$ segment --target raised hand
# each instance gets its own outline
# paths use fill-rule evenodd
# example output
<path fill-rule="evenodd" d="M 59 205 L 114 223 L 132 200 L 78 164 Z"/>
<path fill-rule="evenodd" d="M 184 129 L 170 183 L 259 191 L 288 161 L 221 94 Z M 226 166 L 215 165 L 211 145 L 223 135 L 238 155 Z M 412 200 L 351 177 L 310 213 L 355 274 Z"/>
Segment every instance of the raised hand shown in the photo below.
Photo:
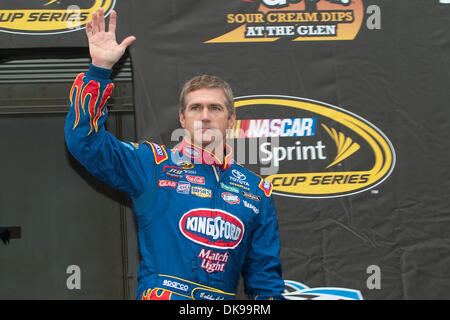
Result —
<path fill-rule="evenodd" d="M 113 10 L 110 15 L 108 32 L 105 29 L 105 20 L 103 8 L 100 9 L 92 14 L 92 20 L 86 24 L 86 33 L 88 38 L 90 55 L 91 55 L 92 62 L 95 66 L 108 69 L 112 69 L 114 65 L 122 56 L 125 52 L 126 48 L 136 39 L 133 35 L 125 38 L 119 45 L 116 40 L 116 31 L 117 13 Z"/>

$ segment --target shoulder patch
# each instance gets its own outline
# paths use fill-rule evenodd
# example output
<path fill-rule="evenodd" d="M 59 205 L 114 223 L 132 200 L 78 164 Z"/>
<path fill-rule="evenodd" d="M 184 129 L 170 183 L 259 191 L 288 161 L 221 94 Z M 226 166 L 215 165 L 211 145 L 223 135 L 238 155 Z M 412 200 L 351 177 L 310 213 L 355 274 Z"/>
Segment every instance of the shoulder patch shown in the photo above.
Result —
<path fill-rule="evenodd" d="M 147 141 L 144 141 L 144 143 L 146 143 L 151 147 L 154 154 L 156 164 L 158 165 L 168 159 L 168 155 L 163 145 L 158 145 L 158 144 Z"/>
<path fill-rule="evenodd" d="M 261 180 L 258 186 L 264 193 L 267 197 L 270 197 L 273 189 L 273 185 L 268 181 L 261 178 Z"/>

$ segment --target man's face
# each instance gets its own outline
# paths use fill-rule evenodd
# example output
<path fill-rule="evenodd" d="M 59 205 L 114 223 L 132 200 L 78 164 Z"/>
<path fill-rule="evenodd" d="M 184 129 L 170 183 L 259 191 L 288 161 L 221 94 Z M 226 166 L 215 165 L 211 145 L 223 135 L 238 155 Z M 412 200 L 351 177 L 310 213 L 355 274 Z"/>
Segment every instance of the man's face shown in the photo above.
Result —
<path fill-rule="evenodd" d="M 220 88 L 203 88 L 189 92 L 186 96 L 186 107 L 184 113 L 179 113 L 181 126 L 190 134 L 190 141 L 197 145 L 204 147 L 217 147 L 219 143 L 223 143 L 226 137 L 226 130 L 233 127 L 235 119 L 235 112 L 229 117 L 228 111 L 226 107 L 226 100 L 224 91 Z"/>

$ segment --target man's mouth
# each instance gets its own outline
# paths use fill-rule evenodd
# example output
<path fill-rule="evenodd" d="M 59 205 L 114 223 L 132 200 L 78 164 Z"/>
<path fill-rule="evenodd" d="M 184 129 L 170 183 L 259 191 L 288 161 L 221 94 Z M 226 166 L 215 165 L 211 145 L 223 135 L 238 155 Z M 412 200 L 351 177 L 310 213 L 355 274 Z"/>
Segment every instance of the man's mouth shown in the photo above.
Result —
<path fill-rule="evenodd" d="M 195 131 L 199 131 L 204 132 L 208 130 L 214 130 L 214 128 L 208 127 L 199 127 L 195 129 L 197 130 Z"/>

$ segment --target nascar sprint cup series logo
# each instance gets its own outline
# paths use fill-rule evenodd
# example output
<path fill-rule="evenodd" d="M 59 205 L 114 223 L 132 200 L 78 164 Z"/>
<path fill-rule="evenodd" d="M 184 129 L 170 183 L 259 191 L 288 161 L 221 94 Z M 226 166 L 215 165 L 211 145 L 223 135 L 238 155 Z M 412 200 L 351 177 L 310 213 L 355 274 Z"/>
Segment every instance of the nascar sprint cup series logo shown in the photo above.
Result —
<path fill-rule="evenodd" d="M 241 11 L 225 14 L 224 26 L 233 29 L 205 42 L 208 43 L 243 42 L 265 42 L 276 41 L 280 39 L 289 39 L 293 41 L 351 40 L 358 34 L 364 18 L 364 8 L 362 0 L 240 0 Z"/>
<path fill-rule="evenodd" d="M 354 194 L 371 189 L 384 181 L 391 173 L 395 165 L 395 151 L 390 141 L 382 131 L 365 119 L 344 109 L 325 103 L 297 97 L 277 96 L 249 96 L 235 98 L 237 119 L 233 128 L 228 132 L 227 139 L 229 144 L 233 146 L 236 160 L 248 166 L 250 170 L 260 173 L 265 179 L 273 184 L 273 193 L 278 195 L 303 198 L 330 198 Z"/>
<path fill-rule="evenodd" d="M 20 1 L 3 1 L 0 7 L 0 31 L 9 33 L 33 35 L 45 35 L 70 32 L 83 28 L 90 19 L 92 13 L 103 7 L 106 17 L 111 11 L 115 5 L 116 0 L 39 0 L 35 1 L 25 0 Z"/>

